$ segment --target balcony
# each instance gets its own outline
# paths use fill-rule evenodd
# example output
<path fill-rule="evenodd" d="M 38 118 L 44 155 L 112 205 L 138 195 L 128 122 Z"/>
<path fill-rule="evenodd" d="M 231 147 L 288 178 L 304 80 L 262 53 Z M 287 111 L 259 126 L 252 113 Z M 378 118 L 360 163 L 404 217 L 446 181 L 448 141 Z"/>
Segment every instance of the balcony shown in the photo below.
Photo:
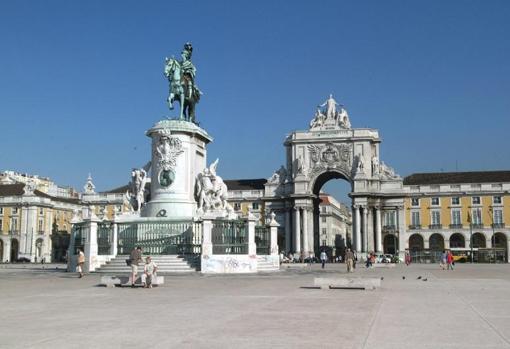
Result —
<path fill-rule="evenodd" d="M 396 226 L 394 225 L 385 225 L 382 227 L 383 231 L 394 231 L 396 230 Z"/>
<path fill-rule="evenodd" d="M 472 226 L 473 229 L 483 229 L 484 227 L 482 223 L 473 223 Z"/>
<path fill-rule="evenodd" d="M 505 224 L 503 223 L 494 223 L 490 226 L 492 226 L 492 228 L 505 228 Z"/>
<path fill-rule="evenodd" d="M 451 229 L 462 229 L 463 227 L 463 225 L 461 224 L 450 224 L 449 227 Z"/>
<path fill-rule="evenodd" d="M 409 225 L 409 230 L 418 230 L 422 228 L 420 224 L 416 224 L 412 225 Z"/>
<path fill-rule="evenodd" d="M 431 224 L 430 226 L 429 224 L 429 229 L 434 230 L 438 229 L 442 229 L 442 224 Z"/>

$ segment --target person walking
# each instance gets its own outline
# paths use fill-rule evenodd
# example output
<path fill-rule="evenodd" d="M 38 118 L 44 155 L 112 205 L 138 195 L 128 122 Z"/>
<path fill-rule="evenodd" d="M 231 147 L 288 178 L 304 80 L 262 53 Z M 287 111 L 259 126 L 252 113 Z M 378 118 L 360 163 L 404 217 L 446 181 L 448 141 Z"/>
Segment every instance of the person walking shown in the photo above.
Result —
<path fill-rule="evenodd" d="M 453 270 L 453 255 L 451 251 L 449 250 L 447 254 L 447 270 Z"/>
<path fill-rule="evenodd" d="M 138 247 L 134 248 L 131 253 L 130 256 L 131 276 L 131 287 L 135 287 L 135 283 L 138 273 L 138 265 L 142 260 L 142 249 L 139 245 Z"/>
<path fill-rule="evenodd" d="M 443 254 L 442 252 L 441 256 L 440 266 L 444 271 L 447 265 L 447 254 L 445 250 L 443 250 Z"/>
<path fill-rule="evenodd" d="M 325 264 L 327 259 L 327 255 L 325 251 L 326 250 L 322 250 L 322 253 L 321 251 L 320 257 L 322 265 L 322 269 L 326 268 L 325 267 Z"/>
<path fill-rule="evenodd" d="M 348 248 L 346 251 L 345 256 L 345 262 L 347 267 L 347 271 L 348 273 L 353 272 L 354 256 L 353 252 Z"/>
<path fill-rule="evenodd" d="M 85 262 L 85 257 L 83 252 L 81 249 L 77 249 L 77 255 L 78 253 L 77 262 L 77 270 L 79 273 L 79 278 L 81 278 L 84 276 L 83 271 L 83 266 Z"/>
<path fill-rule="evenodd" d="M 411 263 L 411 257 L 409 253 L 407 251 L 405 254 L 405 262 L 406 266 L 409 266 Z"/>

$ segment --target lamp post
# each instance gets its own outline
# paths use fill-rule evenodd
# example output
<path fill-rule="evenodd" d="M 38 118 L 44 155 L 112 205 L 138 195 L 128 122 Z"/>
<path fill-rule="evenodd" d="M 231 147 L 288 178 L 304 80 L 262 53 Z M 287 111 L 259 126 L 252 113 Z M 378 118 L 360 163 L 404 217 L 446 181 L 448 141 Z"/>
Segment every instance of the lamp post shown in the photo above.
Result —
<path fill-rule="evenodd" d="M 496 259 L 495 240 L 495 231 L 494 222 L 493 207 L 491 206 L 489 206 L 489 211 L 491 219 L 492 233 L 491 242 L 494 258 L 494 262 L 496 265 Z"/>

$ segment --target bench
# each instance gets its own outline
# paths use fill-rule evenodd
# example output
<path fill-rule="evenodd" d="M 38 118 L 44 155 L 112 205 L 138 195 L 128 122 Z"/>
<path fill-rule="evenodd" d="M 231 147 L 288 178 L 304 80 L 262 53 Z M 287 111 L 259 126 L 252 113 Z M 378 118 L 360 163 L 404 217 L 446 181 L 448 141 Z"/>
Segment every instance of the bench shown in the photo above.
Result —
<path fill-rule="evenodd" d="M 329 278 L 321 277 L 319 278 L 314 278 L 314 286 L 323 289 L 352 289 L 369 290 L 373 290 L 381 286 L 381 278 L 359 278 L 339 277 Z"/>
<path fill-rule="evenodd" d="M 101 278 L 100 285 L 108 287 L 123 286 L 131 286 L 131 276 L 102 276 Z M 152 286 L 164 285 L 164 277 L 160 276 L 154 275 L 152 279 Z M 147 275 L 143 274 L 135 280 L 135 286 L 143 286 L 146 280 L 146 276 Z"/>

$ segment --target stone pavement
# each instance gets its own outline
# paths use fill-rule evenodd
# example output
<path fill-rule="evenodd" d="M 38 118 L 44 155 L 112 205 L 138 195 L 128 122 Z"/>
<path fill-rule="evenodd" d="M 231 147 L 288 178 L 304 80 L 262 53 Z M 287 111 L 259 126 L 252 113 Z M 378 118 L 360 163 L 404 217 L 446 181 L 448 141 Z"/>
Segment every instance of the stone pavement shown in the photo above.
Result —
<path fill-rule="evenodd" d="M 275 274 L 232 276 L 175 275 L 165 277 L 165 285 L 155 289 L 107 288 L 97 286 L 100 276 L 91 274 L 80 280 L 73 274 L 63 272 L 58 265 L 32 266 L 0 266 L 0 348 L 136 348 L 145 347 L 168 348 L 253 348 L 257 347 L 300 348 L 510 348 L 510 265 L 458 265 L 455 271 L 440 271 L 437 265 L 399 265 L 394 268 L 357 269 L 353 276 L 384 277 L 381 288 L 374 291 L 310 289 L 314 277 L 343 275 L 345 269 L 343 264 L 328 264 L 323 272 L 319 266 L 285 269 Z M 419 275 L 428 281 L 417 280 Z"/>

